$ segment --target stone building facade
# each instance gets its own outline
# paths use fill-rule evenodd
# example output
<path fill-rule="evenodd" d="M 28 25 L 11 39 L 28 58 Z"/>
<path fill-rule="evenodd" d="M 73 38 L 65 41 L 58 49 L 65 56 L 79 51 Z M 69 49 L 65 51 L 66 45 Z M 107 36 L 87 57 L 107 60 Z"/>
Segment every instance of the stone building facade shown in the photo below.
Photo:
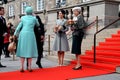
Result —
<path fill-rule="evenodd" d="M 40 16 L 42 20 L 46 25 L 46 27 L 48 30 L 48 34 L 51 34 L 52 28 L 55 24 L 55 22 L 57 18 L 57 11 L 60 9 L 64 9 L 69 12 L 70 15 L 71 8 L 76 7 L 74 6 L 78 6 L 82 7 L 83 13 L 85 17 L 85 18 L 88 22 L 89 23 L 95 20 L 96 16 L 98 16 L 99 22 L 99 26 L 103 27 L 108 24 L 114 20 L 118 18 L 119 8 L 120 1 L 118 0 L 8 0 L 8 3 L 6 4 L 1 5 L 4 6 L 6 11 L 5 18 L 6 16 L 7 21 L 13 22 L 12 23 L 16 26 L 17 26 L 19 21 L 20 17 L 24 15 L 24 10 L 26 6 L 32 6 L 34 10 L 34 12 Z M 115 25 L 116 27 L 118 26 L 116 25 Z"/>

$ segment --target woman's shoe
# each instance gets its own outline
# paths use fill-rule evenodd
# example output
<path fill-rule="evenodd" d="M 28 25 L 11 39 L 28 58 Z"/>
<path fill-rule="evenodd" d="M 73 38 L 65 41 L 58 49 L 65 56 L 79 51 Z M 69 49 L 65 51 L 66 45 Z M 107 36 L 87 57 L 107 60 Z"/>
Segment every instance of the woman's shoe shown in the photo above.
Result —
<path fill-rule="evenodd" d="M 29 72 L 33 72 L 33 70 L 32 69 L 28 69 Z"/>
<path fill-rule="evenodd" d="M 82 66 L 76 68 L 75 66 L 73 69 L 74 70 L 78 70 L 82 69 Z"/>
<path fill-rule="evenodd" d="M 22 70 L 21 68 L 20 72 L 24 72 L 23 68 Z"/>

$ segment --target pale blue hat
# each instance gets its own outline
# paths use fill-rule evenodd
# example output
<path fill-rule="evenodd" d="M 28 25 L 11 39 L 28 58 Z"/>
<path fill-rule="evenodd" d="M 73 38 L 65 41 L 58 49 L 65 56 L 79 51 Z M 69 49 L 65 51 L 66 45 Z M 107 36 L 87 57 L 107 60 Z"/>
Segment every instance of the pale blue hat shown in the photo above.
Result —
<path fill-rule="evenodd" d="M 28 8 L 27 6 L 25 10 L 26 14 L 32 14 L 33 12 L 33 11 L 32 7 L 28 6 Z"/>

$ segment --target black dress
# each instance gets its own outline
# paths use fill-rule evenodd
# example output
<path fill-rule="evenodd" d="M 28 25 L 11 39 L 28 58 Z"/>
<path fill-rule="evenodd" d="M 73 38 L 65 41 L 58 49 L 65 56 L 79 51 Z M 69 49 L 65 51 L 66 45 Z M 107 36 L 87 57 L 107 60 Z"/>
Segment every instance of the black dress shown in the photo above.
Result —
<path fill-rule="evenodd" d="M 73 35 L 72 41 L 73 39 L 72 44 L 72 53 L 75 54 L 81 54 L 81 47 L 82 41 L 84 34 L 84 32 L 82 31 L 80 31 L 80 35 L 76 36 L 78 35 Z"/>

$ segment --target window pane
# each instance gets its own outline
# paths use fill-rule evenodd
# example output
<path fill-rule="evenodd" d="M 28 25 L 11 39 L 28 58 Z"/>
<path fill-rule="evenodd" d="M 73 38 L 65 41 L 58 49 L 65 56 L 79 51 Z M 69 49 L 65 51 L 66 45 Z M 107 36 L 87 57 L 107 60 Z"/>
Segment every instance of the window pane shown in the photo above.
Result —
<path fill-rule="evenodd" d="M 61 0 L 61 5 L 65 5 L 66 4 L 66 0 Z"/>
<path fill-rule="evenodd" d="M 21 5 L 21 10 L 22 8 L 21 13 L 24 14 L 25 14 L 25 9 L 27 5 L 27 2 L 23 2 Z"/>
<path fill-rule="evenodd" d="M 56 0 L 56 3 L 57 7 L 62 6 L 60 5 L 65 5 L 66 4 L 66 0 Z"/>
<path fill-rule="evenodd" d="M 15 6 L 11 5 L 9 7 L 9 14 L 8 12 L 9 17 L 14 16 L 14 7 Z"/>
<path fill-rule="evenodd" d="M 43 10 L 44 8 L 44 0 L 37 0 L 37 11 Z"/>
<path fill-rule="evenodd" d="M 82 2 L 85 2 L 90 1 L 92 0 L 82 0 Z"/>

